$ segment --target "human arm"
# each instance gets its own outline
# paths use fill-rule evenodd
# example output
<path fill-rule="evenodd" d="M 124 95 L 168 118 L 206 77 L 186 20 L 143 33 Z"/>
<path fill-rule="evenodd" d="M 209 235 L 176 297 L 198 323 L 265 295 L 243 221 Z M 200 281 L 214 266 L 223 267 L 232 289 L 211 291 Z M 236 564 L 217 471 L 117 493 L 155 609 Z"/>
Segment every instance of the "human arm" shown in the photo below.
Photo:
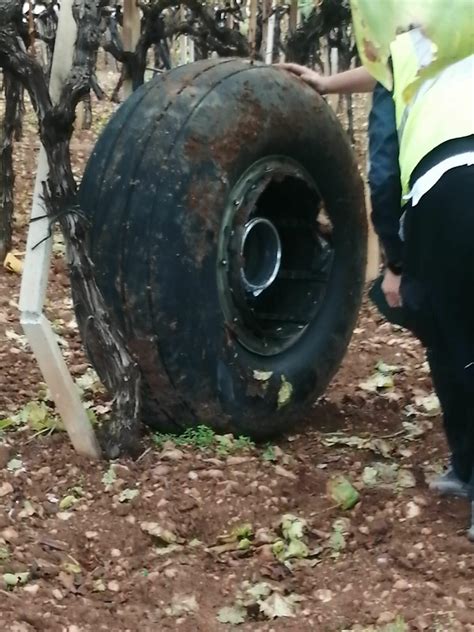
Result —
<path fill-rule="evenodd" d="M 304 66 L 291 63 L 282 63 L 275 65 L 280 69 L 288 71 L 300 78 L 311 87 L 321 94 L 348 94 L 355 93 L 372 92 L 375 86 L 375 80 L 364 67 L 360 67 L 329 76 L 325 76 Z"/>

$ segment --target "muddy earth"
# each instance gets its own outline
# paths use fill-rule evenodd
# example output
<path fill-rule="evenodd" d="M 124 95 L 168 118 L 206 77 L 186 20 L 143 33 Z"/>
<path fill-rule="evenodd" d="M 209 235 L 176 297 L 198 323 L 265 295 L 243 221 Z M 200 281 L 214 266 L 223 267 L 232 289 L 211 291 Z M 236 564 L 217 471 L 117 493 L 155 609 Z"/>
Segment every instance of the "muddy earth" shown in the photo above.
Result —
<path fill-rule="evenodd" d="M 246 438 L 217 437 L 203 427 L 179 441 L 165 436 L 146 436 L 140 459 L 93 463 L 77 456 L 60 426 L 39 371 L 18 323 L 19 275 L 1 268 L 0 277 L 0 630 L 16 632 L 50 631 L 218 632 L 236 629 L 249 632 L 436 631 L 474 630 L 473 545 L 464 537 L 469 519 L 467 502 L 439 498 L 429 491 L 427 481 L 443 468 L 447 457 L 440 416 L 422 349 L 410 335 L 384 322 L 366 301 L 344 363 L 323 399 L 315 402 L 310 414 L 293 433 L 272 444 L 255 446 Z M 92 418 L 105 424 L 109 410 L 108 398 L 85 360 L 73 314 L 62 240 L 56 235 L 46 311 Z M 27 109 L 24 138 L 16 146 L 16 218 L 14 254 L 23 259 L 38 145 L 33 113 Z M 72 147 L 76 173 L 79 177 L 95 139 L 114 107 L 108 102 L 95 104 L 93 130 L 76 133 Z M 365 165 L 366 104 L 359 102 L 356 120 L 361 170 Z"/>

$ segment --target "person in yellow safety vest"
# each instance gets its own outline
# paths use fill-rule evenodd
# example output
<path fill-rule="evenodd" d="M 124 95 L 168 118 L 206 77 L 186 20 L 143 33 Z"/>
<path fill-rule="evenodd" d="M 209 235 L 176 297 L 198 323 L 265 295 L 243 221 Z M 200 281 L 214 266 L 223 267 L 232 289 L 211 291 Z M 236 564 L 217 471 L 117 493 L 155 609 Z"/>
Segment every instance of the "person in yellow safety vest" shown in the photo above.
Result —
<path fill-rule="evenodd" d="M 364 0 L 351 0 L 357 45 L 364 64 L 374 77 L 393 90 L 399 141 L 399 158 L 403 196 L 408 203 L 402 222 L 403 250 L 400 301 L 408 314 L 415 333 L 426 347 L 434 385 L 443 408 L 445 429 L 452 456 L 449 470 L 431 484 L 439 492 L 471 497 L 472 521 L 469 537 L 474 538 L 474 2 L 470 0 L 453 0 L 447 7 L 444 0 L 385 0 L 381 3 Z"/>
<path fill-rule="evenodd" d="M 473 510 L 470 538 L 474 538 L 474 2 L 470 0 L 453 0 L 447 12 L 444 0 L 386 0 L 382 3 L 371 0 L 352 0 L 353 17 L 359 52 L 366 67 L 377 80 L 393 91 L 399 140 L 399 158 L 403 196 L 407 209 L 402 219 L 403 255 L 399 275 L 392 274 L 384 288 L 387 300 L 393 308 L 402 304 L 415 333 L 426 347 L 434 384 L 443 409 L 445 430 L 452 455 L 449 470 L 432 482 L 432 488 L 444 494 L 470 496 Z M 296 67 L 286 67 L 317 89 L 320 79 L 316 73 Z M 368 79 L 361 69 L 358 81 L 362 86 Z"/>

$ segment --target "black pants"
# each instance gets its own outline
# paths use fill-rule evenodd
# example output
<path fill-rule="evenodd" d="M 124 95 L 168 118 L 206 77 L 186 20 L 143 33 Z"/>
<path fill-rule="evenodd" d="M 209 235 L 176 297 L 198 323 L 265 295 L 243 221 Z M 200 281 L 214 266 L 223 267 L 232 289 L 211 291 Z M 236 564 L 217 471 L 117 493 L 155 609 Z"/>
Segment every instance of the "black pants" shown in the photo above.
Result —
<path fill-rule="evenodd" d="M 465 482 L 474 481 L 474 166 L 452 168 L 415 206 L 407 210 L 404 226 L 404 260 L 401 292 L 404 308 L 408 312 L 413 331 L 426 348 L 435 388 L 443 409 L 445 431 L 452 454 L 452 464 L 457 475 Z"/>

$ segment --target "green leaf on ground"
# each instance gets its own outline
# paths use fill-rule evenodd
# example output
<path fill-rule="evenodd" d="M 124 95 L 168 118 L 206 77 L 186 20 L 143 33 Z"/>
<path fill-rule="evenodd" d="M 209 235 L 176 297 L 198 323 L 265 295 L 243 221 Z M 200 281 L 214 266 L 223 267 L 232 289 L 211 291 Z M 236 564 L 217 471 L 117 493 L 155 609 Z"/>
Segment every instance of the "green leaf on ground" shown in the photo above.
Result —
<path fill-rule="evenodd" d="M 251 597 L 254 602 L 267 598 L 272 593 L 273 589 L 271 585 L 267 582 L 259 582 L 255 584 L 245 584 L 245 590 L 246 594 Z"/>
<path fill-rule="evenodd" d="M 231 534 L 238 539 L 246 538 L 250 538 L 253 534 L 253 528 L 251 523 L 243 523 L 243 524 L 235 526 L 232 530 Z"/>
<path fill-rule="evenodd" d="M 23 464 L 22 460 L 15 458 L 13 458 L 8 462 L 7 467 L 8 471 L 13 472 L 15 472 L 23 468 Z"/>
<path fill-rule="evenodd" d="M 64 430 L 62 423 L 60 420 L 47 405 L 44 401 L 31 401 L 25 405 L 18 415 L 21 424 L 27 425 L 36 433 L 43 433 Z"/>
<path fill-rule="evenodd" d="M 403 371 L 403 367 L 402 367 L 398 365 L 389 365 L 382 360 L 377 363 L 376 367 L 375 367 L 378 372 L 383 374 L 388 375 L 399 373 Z"/>
<path fill-rule="evenodd" d="M 173 595 L 172 601 L 170 607 L 165 609 L 166 613 L 170 616 L 177 617 L 187 614 L 196 612 L 200 609 L 195 595 Z"/>
<path fill-rule="evenodd" d="M 26 584 L 28 581 L 30 576 L 29 572 L 23 572 L 21 573 L 6 573 L 2 576 L 4 584 L 7 588 L 13 588 L 17 586 Z"/>
<path fill-rule="evenodd" d="M 333 552 L 333 556 L 338 556 L 342 550 L 346 549 L 346 540 L 345 536 L 347 535 L 349 528 L 349 521 L 343 518 L 341 518 L 334 521 L 331 535 L 330 535 L 328 543 Z"/>
<path fill-rule="evenodd" d="M 291 514 L 286 514 L 281 518 L 280 527 L 282 537 L 274 541 L 272 545 L 272 551 L 276 558 L 282 562 L 293 559 L 303 559 L 309 557 L 310 552 L 307 545 L 303 540 L 307 522 Z"/>
<path fill-rule="evenodd" d="M 4 561 L 10 558 L 10 553 L 9 549 L 5 546 L 0 546 L 0 561 Z"/>
<path fill-rule="evenodd" d="M 139 490 L 137 489 L 128 489 L 128 488 L 121 491 L 118 497 L 118 502 L 123 503 L 128 502 L 136 498 L 139 494 Z"/>
<path fill-rule="evenodd" d="M 284 596 L 274 591 L 272 594 L 259 604 L 261 612 L 269 619 L 280 618 L 292 618 L 296 616 L 295 609 L 295 601 L 291 595 L 287 596 Z"/>
<path fill-rule="evenodd" d="M 274 446 L 268 444 L 262 453 L 262 458 L 264 461 L 271 462 L 276 462 L 277 458 Z"/>
<path fill-rule="evenodd" d="M 93 394 L 104 393 L 104 388 L 97 374 L 93 368 L 88 367 L 84 374 L 75 380 L 77 385 L 80 388 L 81 392 L 87 392 Z"/>
<path fill-rule="evenodd" d="M 415 402 L 416 406 L 422 410 L 426 415 L 431 416 L 436 416 L 441 414 L 441 407 L 440 402 L 438 398 L 435 393 L 433 393 L 427 396 L 416 397 Z"/>
<path fill-rule="evenodd" d="M 0 432 L 1 432 L 8 429 L 9 428 L 16 426 L 20 423 L 20 421 L 17 416 L 13 417 L 0 419 Z"/>
<path fill-rule="evenodd" d="M 282 533 L 285 538 L 289 540 L 293 540 L 300 539 L 303 537 L 306 526 L 306 521 L 295 516 L 291 514 L 285 514 L 282 518 L 281 523 L 281 527 Z"/>
<path fill-rule="evenodd" d="M 378 477 L 378 472 L 376 467 L 368 466 L 364 468 L 362 475 L 362 480 L 364 484 L 368 487 L 372 487 L 377 485 Z"/>
<path fill-rule="evenodd" d="M 141 530 L 150 535 L 154 538 L 162 545 L 175 544 L 178 539 L 176 535 L 169 530 L 161 527 L 158 523 L 154 522 L 142 522 L 140 525 Z"/>
<path fill-rule="evenodd" d="M 391 374 L 386 374 L 377 372 L 365 381 L 360 383 L 359 386 L 363 390 L 374 393 L 381 391 L 392 389 L 394 386 L 394 382 Z"/>
<path fill-rule="evenodd" d="M 277 399 L 278 409 L 279 409 L 286 405 L 290 402 L 293 391 L 293 387 L 291 383 L 287 381 L 285 376 L 283 374 L 281 377 L 281 385 L 278 394 L 278 401 Z"/>
<path fill-rule="evenodd" d="M 106 591 L 106 587 L 104 581 L 101 579 L 95 579 L 93 583 L 93 592 L 104 592 Z"/>
<path fill-rule="evenodd" d="M 231 607 L 224 607 L 219 610 L 217 615 L 217 619 L 220 623 L 227 624 L 238 625 L 246 622 L 247 612 L 244 606 L 236 605 Z"/>
<path fill-rule="evenodd" d="M 75 561 L 70 561 L 72 562 L 64 562 L 62 566 L 65 572 L 68 573 L 72 575 L 76 575 L 81 574 L 82 570 L 79 564 Z"/>
<path fill-rule="evenodd" d="M 352 485 L 348 479 L 343 476 L 338 476 L 331 479 L 328 483 L 328 492 L 331 498 L 344 510 L 348 510 L 354 507 L 358 502 L 360 497 L 358 492 Z"/>
<path fill-rule="evenodd" d="M 112 464 L 108 470 L 104 473 L 101 480 L 105 487 L 106 491 L 110 490 L 110 489 L 113 485 L 117 479 L 117 476 L 114 468 Z"/>
<path fill-rule="evenodd" d="M 73 495 L 68 495 L 61 499 L 61 500 L 59 504 L 59 508 L 61 511 L 65 511 L 69 509 L 78 502 L 78 499 Z"/>

